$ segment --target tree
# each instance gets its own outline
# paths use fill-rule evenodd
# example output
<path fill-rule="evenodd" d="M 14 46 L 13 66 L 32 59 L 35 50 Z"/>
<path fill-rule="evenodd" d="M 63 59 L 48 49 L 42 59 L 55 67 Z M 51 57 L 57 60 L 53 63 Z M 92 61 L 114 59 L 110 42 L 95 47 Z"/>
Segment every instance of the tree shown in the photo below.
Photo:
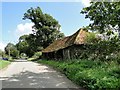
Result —
<path fill-rule="evenodd" d="M 34 24 L 33 29 L 33 34 L 30 35 L 31 38 L 32 36 L 31 40 L 32 38 L 32 43 L 34 43 L 34 46 L 38 47 L 35 49 L 38 51 L 46 47 L 53 42 L 53 41 L 61 38 L 64 37 L 64 34 L 59 31 L 60 27 L 60 23 L 59 25 L 58 21 L 48 14 L 41 12 L 43 11 L 39 8 L 41 7 L 33 8 L 31 6 L 31 8 L 27 10 L 27 11 L 24 15 L 23 20 L 27 19 L 31 20 Z"/>
<path fill-rule="evenodd" d="M 26 39 L 29 35 L 24 35 L 20 37 L 19 40 L 19 41 L 16 45 L 17 49 L 21 52 L 19 53 L 25 53 L 29 52 L 28 49 L 29 45 Z"/>
<path fill-rule="evenodd" d="M 35 37 L 34 38 L 33 34 L 28 34 L 30 35 L 24 35 L 19 38 L 19 42 L 16 44 L 17 48 L 20 52 L 21 53 L 19 54 L 24 53 L 28 56 L 31 57 L 35 52 L 37 47 L 36 46 L 34 41 Z"/>
<path fill-rule="evenodd" d="M 14 44 L 10 43 L 9 42 L 5 48 L 5 51 L 8 56 L 9 54 L 9 58 L 11 56 L 15 58 L 17 58 L 19 56 L 19 52 Z"/>
<path fill-rule="evenodd" d="M 103 0 L 103 2 L 95 2 L 91 2 L 91 5 L 88 7 L 82 8 L 84 9 L 80 12 L 83 14 L 85 14 L 85 18 L 89 18 L 92 22 L 93 20 L 93 23 L 89 24 L 89 28 L 92 30 L 97 30 L 101 33 L 106 32 L 110 30 L 117 30 L 119 33 L 119 37 L 120 35 L 120 2 L 104 2 L 105 1 Z M 112 31 L 111 33 L 113 33 Z"/>
<path fill-rule="evenodd" d="M 3 52 L 0 48 L 0 57 L 3 56 Z"/>

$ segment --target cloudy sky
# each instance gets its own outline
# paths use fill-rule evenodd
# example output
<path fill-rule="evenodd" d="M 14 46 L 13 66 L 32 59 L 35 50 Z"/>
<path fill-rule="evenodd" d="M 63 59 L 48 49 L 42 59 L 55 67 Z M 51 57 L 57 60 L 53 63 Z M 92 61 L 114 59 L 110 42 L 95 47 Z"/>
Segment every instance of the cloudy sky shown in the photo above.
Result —
<path fill-rule="evenodd" d="M 90 21 L 89 20 L 84 18 L 84 15 L 80 14 L 80 10 L 81 11 L 83 7 L 89 6 L 89 0 L 74 0 L 77 2 L 2 2 L 2 34 L 2 39 L 0 39 L 0 49 L 4 49 L 5 45 L 10 42 L 15 44 L 16 43 L 18 42 L 18 38 L 22 35 L 32 33 L 32 29 L 33 23 L 28 20 L 22 20 L 24 13 L 31 7 L 35 7 L 39 6 L 45 14 L 46 13 L 47 13 L 51 15 L 57 20 L 58 20 L 61 26 L 61 32 L 63 32 L 66 36 L 70 35 L 74 33 L 80 28 L 88 25 Z"/>

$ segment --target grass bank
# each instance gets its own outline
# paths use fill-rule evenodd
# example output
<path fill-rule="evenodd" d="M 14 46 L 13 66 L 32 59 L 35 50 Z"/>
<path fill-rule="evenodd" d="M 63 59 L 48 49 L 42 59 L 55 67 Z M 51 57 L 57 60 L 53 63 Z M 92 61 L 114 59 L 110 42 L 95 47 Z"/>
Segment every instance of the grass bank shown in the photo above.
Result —
<path fill-rule="evenodd" d="M 120 90 L 120 67 L 118 63 L 116 62 L 111 61 L 107 62 L 95 61 L 81 60 L 71 61 L 67 62 L 69 61 L 63 62 L 64 61 L 59 62 L 61 61 L 57 61 L 49 60 L 50 61 L 44 60 L 39 60 L 38 63 L 41 63 L 46 64 L 50 66 L 52 66 L 52 67 L 57 69 L 63 73 L 71 80 L 75 83 L 90 90 L 105 89 L 109 89 Z"/>
<path fill-rule="evenodd" d="M 37 61 L 39 59 L 37 58 L 29 58 L 26 60 L 31 61 Z"/>
<path fill-rule="evenodd" d="M 0 69 L 2 69 L 8 66 L 10 63 L 9 61 L 1 60 L 0 61 Z"/>

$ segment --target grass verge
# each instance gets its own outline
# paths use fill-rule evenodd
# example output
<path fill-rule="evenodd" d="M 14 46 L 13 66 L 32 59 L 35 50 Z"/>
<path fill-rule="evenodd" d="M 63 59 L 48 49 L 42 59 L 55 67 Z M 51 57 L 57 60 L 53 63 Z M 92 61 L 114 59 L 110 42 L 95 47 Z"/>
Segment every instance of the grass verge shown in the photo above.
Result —
<path fill-rule="evenodd" d="M 120 67 L 118 63 L 111 61 L 107 62 L 95 61 L 81 60 L 65 62 L 61 61 L 60 63 L 60 61 L 56 61 L 50 60 L 49 61 L 45 60 L 39 60 L 38 63 L 41 63 L 46 64 L 53 67 L 57 69 L 63 73 L 71 80 L 75 83 L 90 90 L 105 89 L 109 89 L 120 90 Z"/>
<path fill-rule="evenodd" d="M 0 61 L 0 69 L 2 69 L 8 66 L 10 63 L 9 61 L 1 60 Z"/>
<path fill-rule="evenodd" d="M 29 58 L 26 60 L 31 61 L 37 61 L 39 59 L 37 58 Z"/>

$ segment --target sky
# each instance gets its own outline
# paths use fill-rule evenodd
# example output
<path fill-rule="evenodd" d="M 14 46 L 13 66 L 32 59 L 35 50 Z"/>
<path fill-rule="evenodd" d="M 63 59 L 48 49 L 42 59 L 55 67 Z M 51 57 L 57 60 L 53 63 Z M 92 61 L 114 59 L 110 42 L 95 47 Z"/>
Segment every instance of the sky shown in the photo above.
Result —
<path fill-rule="evenodd" d="M 35 8 L 39 6 L 42 10 L 44 14 L 45 13 L 49 14 L 55 18 L 59 23 L 61 26 L 61 27 L 60 31 L 64 33 L 66 37 L 67 36 L 72 35 L 74 33 L 80 28 L 83 28 L 81 27 L 89 25 L 90 22 L 89 19 L 85 19 L 85 17 L 82 13 L 81 15 L 80 12 L 84 7 L 89 6 L 89 4 L 88 0 L 81 0 L 81 2 L 2 2 L 1 6 L 2 4 L 2 27 L 0 36 L 2 36 L 0 40 L 0 49 L 2 49 L 3 50 L 6 45 L 10 42 L 15 44 L 17 43 L 20 36 L 25 34 L 29 34 L 32 33 L 32 29 L 33 23 L 31 21 L 27 20 L 22 20 L 24 13 L 31 7 Z"/>

